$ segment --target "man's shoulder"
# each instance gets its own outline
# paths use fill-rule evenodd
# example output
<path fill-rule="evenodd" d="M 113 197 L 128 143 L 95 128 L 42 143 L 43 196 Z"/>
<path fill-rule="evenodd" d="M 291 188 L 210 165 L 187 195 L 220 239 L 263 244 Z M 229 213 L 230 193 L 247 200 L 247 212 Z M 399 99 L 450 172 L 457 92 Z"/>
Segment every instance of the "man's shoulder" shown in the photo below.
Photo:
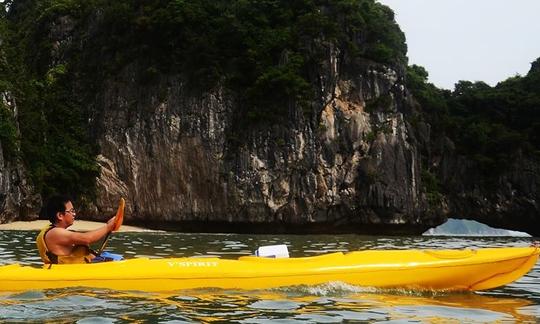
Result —
<path fill-rule="evenodd" d="M 64 228 L 60 227 L 55 227 L 48 231 L 45 239 L 46 239 L 47 244 L 49 244 L 51 248 L 52 248 L 58 244 L 64 246 L 62 245 L 68 244 L 69 240 L 71 240 L 72 236 L 72 232 Z"/>
<path fill-rule="evenodd" d="M 63 234 L 67 232 L 69 232 L 70 231 L 66 229 L 61 227 L 52 227 L 48 232 L 48 236 L 50 235 L 55 236 L 53 235 Z"/>

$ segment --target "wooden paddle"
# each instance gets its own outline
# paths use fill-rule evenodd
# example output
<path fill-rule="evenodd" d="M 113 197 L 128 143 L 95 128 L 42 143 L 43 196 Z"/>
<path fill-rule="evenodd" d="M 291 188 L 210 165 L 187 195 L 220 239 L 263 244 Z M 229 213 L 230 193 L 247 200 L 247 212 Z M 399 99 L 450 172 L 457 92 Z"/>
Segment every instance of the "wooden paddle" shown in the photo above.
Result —
<path fill-rule="evenodd" d="M 100 248 L 97 252 L 97 256 L 101 255 L 101 254 L 105 248 L 111 233 L 119 230 L 123 222 L 124 215 L 125 201 L 123 198 L 120 198 L 119 204 L 116 215 L 115 223 L 112 231 L 108 233 L 107 234 Z"/>

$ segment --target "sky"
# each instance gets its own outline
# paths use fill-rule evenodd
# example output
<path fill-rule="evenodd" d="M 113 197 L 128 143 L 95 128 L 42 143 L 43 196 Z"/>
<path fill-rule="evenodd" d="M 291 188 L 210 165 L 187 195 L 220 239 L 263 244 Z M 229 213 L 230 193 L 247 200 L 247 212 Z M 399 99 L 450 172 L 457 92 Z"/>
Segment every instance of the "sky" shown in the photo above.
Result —
<path fill-rule="evenodd" d="M 429 72 L 429 81 L 441 88 L 452 89 L 458 80 L 483 81 L 493 86 L 500 82 L 517 75 L 526 75 L 533 61 L 540 57 L 540 0 L 378 0 L 382 3 L 392 8 L 396 15 L 396 19 L 407 39 L 409 63 L 423 66 Z"/>

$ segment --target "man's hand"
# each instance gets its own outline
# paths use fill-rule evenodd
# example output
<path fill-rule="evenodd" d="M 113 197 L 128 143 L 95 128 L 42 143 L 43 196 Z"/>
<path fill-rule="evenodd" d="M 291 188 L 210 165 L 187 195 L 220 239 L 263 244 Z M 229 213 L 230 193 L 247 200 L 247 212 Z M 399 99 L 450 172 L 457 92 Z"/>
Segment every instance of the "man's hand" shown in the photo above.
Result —
<path fill-rule="evenodd" d="M 114 228 L 114 227 L 116 220 L 116 216 L 113 217 L 107 221 L 107 226 L 108 232 L 111 232 Z"/>

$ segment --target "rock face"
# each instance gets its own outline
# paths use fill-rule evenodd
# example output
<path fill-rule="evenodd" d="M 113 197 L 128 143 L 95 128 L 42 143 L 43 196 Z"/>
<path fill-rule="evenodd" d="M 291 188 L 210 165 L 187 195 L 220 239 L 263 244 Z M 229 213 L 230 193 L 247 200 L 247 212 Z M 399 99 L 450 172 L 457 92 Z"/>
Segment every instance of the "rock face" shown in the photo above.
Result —
<path fill-rule="evenodd" d="M 540 236 L 540 184 L 540 163 L 524 156 L 517 156 L 509 171 L 498 177 L 496 182 L 487 185 L 472 163 L 454 154 L 447 154 L 441 161 L 439 172 L 448 190 L 447 199 L 449 203 L 449 213 L 455 218 L 471 219 L 498 228 L 502 228 L 526 232 L 534 236 Z"/>
<path fill-rule="evenodd" d="M 0 223 L 4 223 L 16 220 L 28 220 L 37 218 L 37 209 L 40 205 L 39 195 L 34 192 L 34 189 L 28 181 L 25 169 L 22 162 L 11 156 L 4 156 L 1 141 L 0 144 Z M 1 94 L 3 105 L 0 105 L 0 109 L 7 109 L 16 116 L 17 111 L 15 101 L 8 92 Z"/>
<path fill-rule="evenodd" d="M 480 187 L 481 178 L 470 163 L 450 149 L 443 150 L 446 155 L 429 160 L 446 190 L 435 204 L 429 198 L 422 177 L 423 167 L 420 152 L 430 146 L 429 124 L 409 124 L 411 113 L 418 108 L 405 86 L 403 67 L 391 67 L 364 60 L 352 61 L 329 44 L 325 56 L 318 62 L 312 82 L 317 85 L 318 93 L 308 112 L 291 104 L 285 123 L 243 126 L 238 120 L 239 99 L 221 83 L 207 91 L 195 92 L 187 86 L 183 74 L 162 74 L 155 76 L 150 84 L 138 82 L 141 68 L 136 62 L 127 65 L 115 76 L 106 80 L 85 102 L 94 139 L 101 149 L 96 158 L 102 170 L 97 182 L 97 196 L 92 206 L 81 213 L 84 217 L 102 220 L 113 214 L 119 197 L 125 197 L 127 202 L 126 222 L 186 231 L 323 233 L 417 234 L 444 222 L 449 217 L 474 219 L 488 224 L 540 235 L 538 194 L 540 163 L 519 157 L 513 168 L 492 188 Z M 40 205 L 28 183 L 21 163 L 7 162 L 0 149 L 0 222 L 27 218 Z M 64 62 L 74 39 L 76 21 L 63 15 L 51 29 L 53 65 Z"/>
<path fill-rule="evenodd" d="M 320 69 L 320 101 L 315 104 L 314 115 L 310 120 L 299 108 L 290 107 L 288 123 L 268 127 L 254 127 L 240 132 L 234 120 L 235 96 L 221 87 L 198 95 L 190 94 L 183 83 L 181 75 L 162 76 L 152 87 L 143 87 L 129 80 L 135 80 L 136 66 L 127 67 L 118 78 L 104 85 L 90 111 L 100 111 L 93 121 L 101 131 L 96 136 L 102 150 L 98 158 L 102 171 L 98 181 L 97 211 L 101 214 L 111 212 L 118 196 L 127 197 L 129 213 L 128 221 L 141 222 L 156 226 L 162 223 L 176 223 L 183 230 L 271 232 L 296 232 L 419 233 L 443 221 L 443 216 L 429 215 L 420 187 L 420 169 L 417 145 L 404 116 L 409 108 L 402 75 L 391 68 L 368 61 L 354 63 L 362 71 L 349 77 L 342 69 L 351 62 L 340 62 L 335 52 L 330 50 Z M 240 144 L 230 139 L 240 133 L 242 137 Z"/>
<path fill-rule="evenodd" d="M 37 219 L 38 210 L 40 206 L 40 201 L 39 196 L 34 193 L 31 186 L 27 180 L 25 170 L 20 163 L 15 164 L 6 162 L 0 151 L 0 223 L 5 223 L 17 220 L 30 220 Z"/>

